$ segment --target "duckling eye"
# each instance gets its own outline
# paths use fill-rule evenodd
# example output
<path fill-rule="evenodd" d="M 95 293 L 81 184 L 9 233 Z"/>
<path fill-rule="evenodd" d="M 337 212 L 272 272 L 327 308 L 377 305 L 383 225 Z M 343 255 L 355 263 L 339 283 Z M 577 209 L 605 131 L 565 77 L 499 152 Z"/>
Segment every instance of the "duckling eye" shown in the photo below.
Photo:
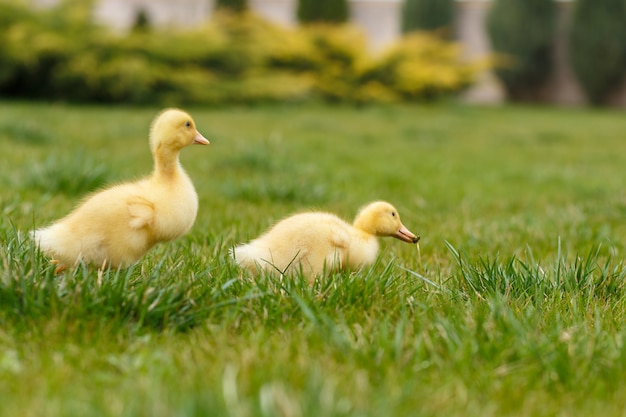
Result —
<path fill-rule="evenodd" d="M 392 217 L 395 217 L 396 215 L 396 213 L 395 212 L 391 212 Z"/>
<path fill-rule="evenodd" d="M 191 128 L 191 122 L 189 121 L 188 120 L 185 124 L 185 126 L 189 128 L 190 126 Z"/>

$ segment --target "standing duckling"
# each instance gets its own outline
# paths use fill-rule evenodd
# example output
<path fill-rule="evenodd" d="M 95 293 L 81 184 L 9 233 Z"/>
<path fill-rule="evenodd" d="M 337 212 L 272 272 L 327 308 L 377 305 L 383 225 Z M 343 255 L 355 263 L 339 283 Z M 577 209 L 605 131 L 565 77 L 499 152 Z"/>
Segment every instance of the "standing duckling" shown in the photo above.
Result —
<path fill-rule="evenodd" d="M 380 201 L 369 204 L 360 210 L 352 226 L 333 214 L 321 212 L 312 212 L 296 214 L 280 221 L 264 234 L 248 243 L 235 247 L 231 254 L 238 264 L 254 273 L 273 270 L 284 274 L 290 270 L 301 271 L 311 281 L 325 271 L 333 271 L 346 268 L 355 269 L 374 263 L 379 251 L 378 236 L 391 236 L 408 243 L 417 243 L 419 239 L 402 224 L 397 210 L 389 203 Z"/>
<path fill-rule="evenodd" d="M 198 210 L 198 197 L 191 181 L 179 163 L 179 153 L 183 148 L 193 144 L 206 145 L 210 142 L 198 132 L 191 116 L 185 112 L 177 109 L 167 109 L 160 113 L 152 123 L 150 133 L 150 145 L 154 160 L 154 169 L 151 175 L 139 181 L 119 184 L 90 195 L 68 215 L 50 226 L 30 232 L 42 252 L 53 258 L 52 263 L 57 264 L 56 273 L 81 261 L 99 266 L 126 267 L 136 262 L 157 243 L 172 240 L 186 233 L 193 226 Z"/>

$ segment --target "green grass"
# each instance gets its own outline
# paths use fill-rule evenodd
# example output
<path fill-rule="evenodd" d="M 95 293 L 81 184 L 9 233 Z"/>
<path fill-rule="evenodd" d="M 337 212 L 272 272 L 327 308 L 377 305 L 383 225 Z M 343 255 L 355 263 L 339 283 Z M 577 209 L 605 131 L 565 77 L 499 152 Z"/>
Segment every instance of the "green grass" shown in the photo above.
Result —
<path fill-rule="evenodd" d="M 621 112 L 519 107 L 475 108 L 456 105 L 379 107 L 280 106 L 263 108 L 189 109 L 211 146 L 185 149 L 181 159 L 200 195 L 200 213 L 189 235 L 151 250 L 139 264 L 126 270 L 99 272 L 80 268 L 59 278 L 27 237 L 27 231 L 66 214 L 84 194 L 107 183 L 143 176 L 152 169 L 147 140 L 148 125 L 159 109 L 0 102 L 0 248 L 0 416 L 550 416 L 622 415 L 626 405 L 626 271 L 624 256 L 626 205 L 624 177 L 626 119 Z M 420 259 L 414 246 L 384 239 L 378 263 L 357 273 L 336 273 L 310 286 L 301 277 L 251 279 L 234 265 L 227 252 L 236 243 L 251 239 L 281 217 L 298 210 L 320 207 L 350 219 L 362 203 L 384 198 L 397 206 L 407 227 L 422 236 Z"/>

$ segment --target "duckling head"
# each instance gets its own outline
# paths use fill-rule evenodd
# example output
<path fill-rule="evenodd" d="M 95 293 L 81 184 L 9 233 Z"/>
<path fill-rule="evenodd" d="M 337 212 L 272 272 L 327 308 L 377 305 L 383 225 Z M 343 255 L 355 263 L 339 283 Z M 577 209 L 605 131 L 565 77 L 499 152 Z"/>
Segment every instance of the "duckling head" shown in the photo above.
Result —
<path fill-rule="evenodd" d="M 357 215 L 354 222 L 354 227 L 372 235 L 381 236 L 391 236 L 408 243 L 417 243 L 419 240 L 419 236 L 417 236 L 407 229 L 402 223 L 398 212 L 393 205 L 382 201 L 378 201 L 369 204 L 361 209 Z"/>
<path fill-rule="evenodd" d="M 167 150 L 171 152 L 177 152 L 187 146 L 194 144 L 208 145 L 210 142 L 199 133 L 191 116 L 187 113 L 178 109 L 166 109 L 157 116 L 152 123 L 150 133 L 150 144 L 153 154 L 160 150 Z"/>

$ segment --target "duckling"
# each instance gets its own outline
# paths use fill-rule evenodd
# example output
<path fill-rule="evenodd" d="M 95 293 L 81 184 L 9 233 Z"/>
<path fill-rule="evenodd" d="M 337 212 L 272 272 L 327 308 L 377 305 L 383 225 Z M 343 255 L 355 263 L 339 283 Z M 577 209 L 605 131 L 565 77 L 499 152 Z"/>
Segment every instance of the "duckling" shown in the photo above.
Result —
<path fill-rule="evenodd" d="M 180 109 L 166 109 L 157 115 L 151 124 L 149 142 L 154 161 L 154 168 L 151 175 L 138 181 L 118 184 L 88 196 L 68 215 L 49 226 L 32 231 L 31 235 L 38 246 L 45 254 L 53 258 L 51 262 L 57 265 L 55 273 L 59 273 L 81 261 L 101 267 L 121 268 L 132 265 L 157 243 L 173 240 L 189 231 L 195 220 L 198 209 L 198 197 L 191 181 L 179 162 L 179 153 L 183 148 L 193 144 L 208 145 L 209 141 L 199 133 L 191 116 Z"/>
<path fill-rule="evenodd" d="M 359 211 L 352 225 L 333 214 L 322 212 L 307 212 L 293 215 L 280 221 L 259 237 L 246 244 L 240 245 L 233 248 L 231 255 L 240 266 L 246 268 L 254 274 L 263 271 L 276 271 L 283 274 L 290 270 L 301 271 L 311 282 L 326 271 L 330 272 L 347 268 L 353 270 L 372 264 L 378 255 L 379 249 L 378 236 L 390 236 L 409 243 L 417 243 L 420 239 L 403 225 L 397 210 L 388 202 L 378 201 L 367 205 Z"/>

